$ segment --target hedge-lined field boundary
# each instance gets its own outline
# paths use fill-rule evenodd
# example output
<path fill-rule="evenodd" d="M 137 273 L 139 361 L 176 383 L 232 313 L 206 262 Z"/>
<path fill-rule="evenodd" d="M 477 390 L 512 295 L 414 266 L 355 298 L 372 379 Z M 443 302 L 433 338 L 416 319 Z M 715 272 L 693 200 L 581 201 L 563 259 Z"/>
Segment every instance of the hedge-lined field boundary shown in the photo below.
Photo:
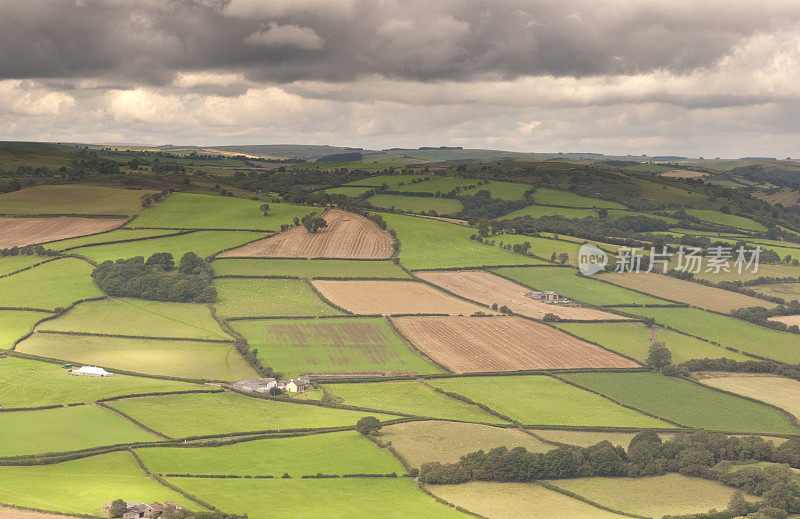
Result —
<path fill-rule="evenodd" d="M 535 483 L 547 489 L 577 500 L 599 509 L 613 513 L 637 519 L 653 519 L 649 517 L 630 513 L 608 507 L 584 497 L 576 493 L 563 489 L 552 483 L 544 481 L 536 481 Z"/>
<path fill-rule="evenodd" d="M 193 338 L 189 337 L 174 337 L 152 336 L 102 333 L 54 330 L 37 330 L 37 333 L 58 335 L 79 336 L 100 337 L 118 339 L 129 339 L 148 340 L 167 341 L 190 342 L 199 342 L 234 345 L 232 340 L 218 339 Z"/>
<path fill-rule="evenodd" d="M 58 260 L 63 258 L 59 256 L 49 257 L 45 260 L 11 272 L 4 274 L 0 275 L 0 279 L 14 275 L 35 268 L 44 264 Z"/>

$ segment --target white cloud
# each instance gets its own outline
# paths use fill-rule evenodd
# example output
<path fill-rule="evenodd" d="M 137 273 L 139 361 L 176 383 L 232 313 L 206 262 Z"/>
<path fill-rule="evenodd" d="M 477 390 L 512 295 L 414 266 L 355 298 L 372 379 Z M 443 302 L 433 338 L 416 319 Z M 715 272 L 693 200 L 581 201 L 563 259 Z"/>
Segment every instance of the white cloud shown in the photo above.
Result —
<path fill-rule="evenodd" d="M 65 108 L 75 104 L 74 98 L 62 92 L 50 91 L 35 85 L 33 81 L 11 80 L 0 81 L 0 112 L 20 116 L 53 116 L 58 114 Z"/>

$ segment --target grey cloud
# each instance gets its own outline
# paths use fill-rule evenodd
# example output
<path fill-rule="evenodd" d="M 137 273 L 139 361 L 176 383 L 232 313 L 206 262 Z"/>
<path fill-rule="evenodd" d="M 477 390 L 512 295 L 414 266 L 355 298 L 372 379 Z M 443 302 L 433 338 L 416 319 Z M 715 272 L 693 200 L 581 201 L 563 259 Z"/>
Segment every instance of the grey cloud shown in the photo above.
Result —
<path fill-rule="evenodd" d="M 700 3 L 686 0 L 660 3 L 626 0 L 508 1 L 443 0 L 435 2 L 415 0 L 377 2 L 369 0 L 321 3 L 316 0 L 298 3 L 227 0 L 33 0 L 0 3 L 0 78 L 113 78 L 135 84 L 163 85 L 172 80 L 176 71 L 209 70 L 240 72 L 255 81 L 288 82 L 298 80 L 350 81 L 368 75 L 425 81 L 468 80 L 481 77 L 512 78 L 528 75 L 585 76 L 641 73 L 660 69 L 679 73 L 710 66 L 751 35 L 800 22 L 800 5 L 781 1 L 768 2 L 766 6 L 717 0 Z"/>

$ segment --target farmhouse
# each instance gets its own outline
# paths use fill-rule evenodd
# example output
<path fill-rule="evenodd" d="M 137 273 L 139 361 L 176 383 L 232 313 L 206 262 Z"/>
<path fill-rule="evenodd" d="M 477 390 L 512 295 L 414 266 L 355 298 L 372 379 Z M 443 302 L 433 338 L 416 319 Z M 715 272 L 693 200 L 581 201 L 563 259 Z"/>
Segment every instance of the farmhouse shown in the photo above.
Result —
<path fill-rule="evenodd" d="M 299 378 L 297 379 L 290 379 L 285 385 L 285 391 L 293 393 L 301 393 L 306 391 L 311 388 L 310 379 Z"/>
<path fill-rule="evenodd" d="M 99 377 L 109 377 L 114 375 L 102 368 L 93 366 L 82 366 L 81 368 L 70 370 L 69 374 L 77 375 Z"/>
<path fill-rule="evenodd" d="M 278 384 L 275 378 L 254 378 L 251 379 L 240 381 L 233 384 L 233 387 L 243 391 L 261 393 L 268 393 L 273 387 L 277 387 Z"/>
<path fill-rule="evenodd" d="M 526 294 L 526 296 L 532 299 L 540 301 L 544 299 L 544 292 L 538 291 L 531 291 Z"/>
<path fill-rule="evenodd" d="M 123 515 L 123 519 L 153 519 L 159 517 L 162 513 L 168 509 L 176 510 L 186 510 L 181 506 L 171 502 L 167 502 L 163 504 L 158 503 L 146 504 L 148 503 L 130 502 L 126 502 L 126 510 Z"/>
<path fill-rule="evenodd" d="M 526 293 L 526 296 L 532 299 L 539 301 L 555 302 L 559 302 L 560 298 L 557 292 L 553 291 L 533 291 Z"/>

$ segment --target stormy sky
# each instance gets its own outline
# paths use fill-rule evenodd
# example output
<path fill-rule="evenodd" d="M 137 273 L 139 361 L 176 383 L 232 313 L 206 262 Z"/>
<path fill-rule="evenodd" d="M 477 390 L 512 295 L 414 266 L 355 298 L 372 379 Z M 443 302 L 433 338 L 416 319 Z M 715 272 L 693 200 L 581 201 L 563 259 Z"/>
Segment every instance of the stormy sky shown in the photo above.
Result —
<path fill-rule="evenodd" d="M 675 154 L 710 157 L 755 155 L 800 157 L 800 4 L 795 0 L 539 0 L 535 1 L 467 0 L 8 0 L 0 2 L 0 139 L 197 145 L 296 143 L 381 147 L 443 145 L 545 152 L 582 151 L 616 154 Z"/>

